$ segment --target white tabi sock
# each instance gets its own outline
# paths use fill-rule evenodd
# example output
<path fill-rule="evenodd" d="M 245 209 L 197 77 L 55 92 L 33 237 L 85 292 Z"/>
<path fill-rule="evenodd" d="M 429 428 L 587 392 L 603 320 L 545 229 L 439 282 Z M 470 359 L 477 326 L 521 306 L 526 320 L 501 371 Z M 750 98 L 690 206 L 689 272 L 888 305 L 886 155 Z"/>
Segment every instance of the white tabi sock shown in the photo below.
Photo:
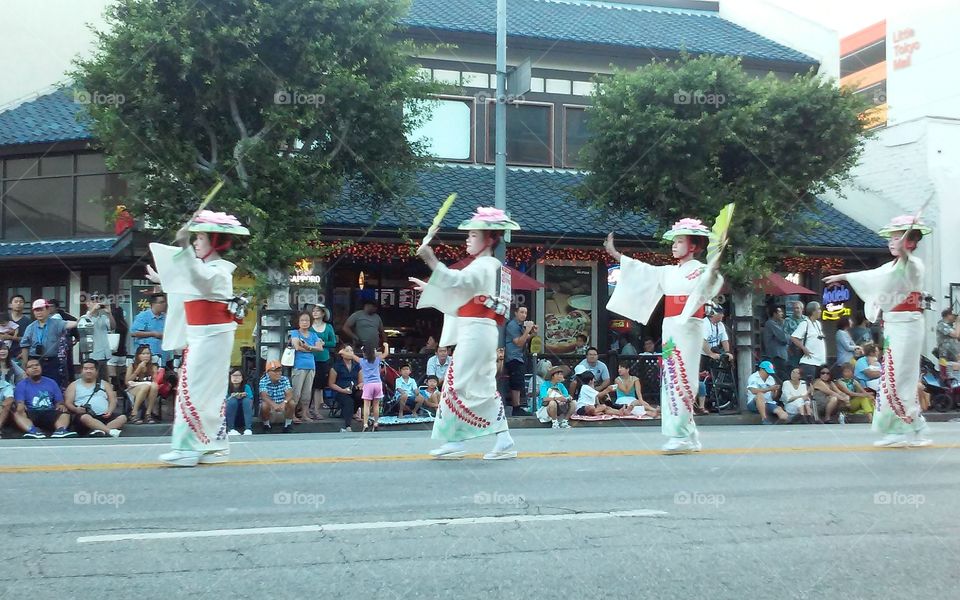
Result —
<path fill-rule="evenodd" d="M 496 442 L 493 450 L 496 452 L 506 450 L 514 445 L 514 441 L 510 435 L 509 431 L 502 431 L 497 434 Z"/>

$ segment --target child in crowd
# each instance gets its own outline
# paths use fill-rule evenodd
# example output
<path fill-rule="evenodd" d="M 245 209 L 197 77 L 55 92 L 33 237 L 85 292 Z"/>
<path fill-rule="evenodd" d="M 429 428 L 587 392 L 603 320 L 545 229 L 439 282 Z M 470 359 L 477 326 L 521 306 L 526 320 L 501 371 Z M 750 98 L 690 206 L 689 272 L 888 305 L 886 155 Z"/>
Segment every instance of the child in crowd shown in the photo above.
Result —
<path fill-rule="evenodd" d="M 584 366 L 580 365 L 575 369 L 576 375 L 580 382 L 580 388 L 577 403 L 576 414 L 580 416 L 594 416 L 607 414 L 618 416 L 623 416 L 630 413 L 626 407 L 619 410 L 598 402 L 616 391 L 616 386 L 612 385 L 601 391 L 596 390 L 593 386 L 595 375 Z"/>
<path fill-rule="evenodd" d="M 432 411 L 436 411 L 439 406 L 440 398 L 439 381 L 437 377 L 433 375 L 427 377 L 425 384 L 427 388 L 425 392 L 425 397 L 422 404 Z"/>
<path fill-rule="evenodd" d="M 389 347 L 385 342 L 381 351 L 370 345 L 364 346 L 363 351 L 364 356 L 358 361 L 361 368 L 363 385 L 362 390 L 362 396 L 363 404 L 361 418 L 363 425 L 362 431 L 372 430 L 376 431 L 380 414 L 380 403 L 384 397 L 381 375 L 381 362 L 389 356 Z"/>
<path fill-rule="evenodd" d="M 415 379 L 411 377 L 411 368 L 409 364 L 403 364 L 400 369 L 400 376 L 395 382 L 395 400 L 398 404 L 398 417 L 403 418 L 405 411 L 410 413 L 411 415 L 416 416 L 425 400 L 424 396 L 420 394 L 418 385 Z"/>

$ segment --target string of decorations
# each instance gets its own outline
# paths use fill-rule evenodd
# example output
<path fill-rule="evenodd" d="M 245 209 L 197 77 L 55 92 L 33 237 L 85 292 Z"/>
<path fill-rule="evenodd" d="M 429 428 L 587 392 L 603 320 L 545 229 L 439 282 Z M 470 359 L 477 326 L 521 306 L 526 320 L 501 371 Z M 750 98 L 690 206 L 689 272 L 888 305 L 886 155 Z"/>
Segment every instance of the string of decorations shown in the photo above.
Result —
<path fill-rule="evenodd" d="M 783 272 L 800 273 L 813 273 L 817 272 L 832 273 L 840 272 L 844 270 L 844 260 L 841 258 L 827 257 L 795 256 L 793 257 L 785 257 L 780 262 Z"/>

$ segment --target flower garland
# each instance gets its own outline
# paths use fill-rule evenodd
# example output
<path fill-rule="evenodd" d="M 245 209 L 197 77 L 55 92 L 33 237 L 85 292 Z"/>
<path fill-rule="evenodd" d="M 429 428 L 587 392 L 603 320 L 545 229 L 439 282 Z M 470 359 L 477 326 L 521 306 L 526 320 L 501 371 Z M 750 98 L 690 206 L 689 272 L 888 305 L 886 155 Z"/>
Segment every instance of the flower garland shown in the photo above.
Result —
<path fill-rule="evenodd" d="M 781 270 L 785 272 L 796 273 L 814 273 L 818 272 L 831 273 L 838 273 L 843 271 L 845 264 L 843 258 L 800 256 L 784 257 L 780 262 Z"/>

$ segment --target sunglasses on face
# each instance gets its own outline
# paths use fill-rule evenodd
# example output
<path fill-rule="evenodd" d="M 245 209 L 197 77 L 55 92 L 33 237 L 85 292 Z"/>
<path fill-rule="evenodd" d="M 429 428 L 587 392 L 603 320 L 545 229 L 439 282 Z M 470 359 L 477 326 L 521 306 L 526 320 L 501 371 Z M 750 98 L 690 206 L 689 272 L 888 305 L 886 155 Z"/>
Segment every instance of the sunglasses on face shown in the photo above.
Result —
<path fill-rule="evenodd" d="M 830 375 L 830 373 L 828 372 L 821 372 L 820 375 L 822 376 L 826 375 Z"/>

